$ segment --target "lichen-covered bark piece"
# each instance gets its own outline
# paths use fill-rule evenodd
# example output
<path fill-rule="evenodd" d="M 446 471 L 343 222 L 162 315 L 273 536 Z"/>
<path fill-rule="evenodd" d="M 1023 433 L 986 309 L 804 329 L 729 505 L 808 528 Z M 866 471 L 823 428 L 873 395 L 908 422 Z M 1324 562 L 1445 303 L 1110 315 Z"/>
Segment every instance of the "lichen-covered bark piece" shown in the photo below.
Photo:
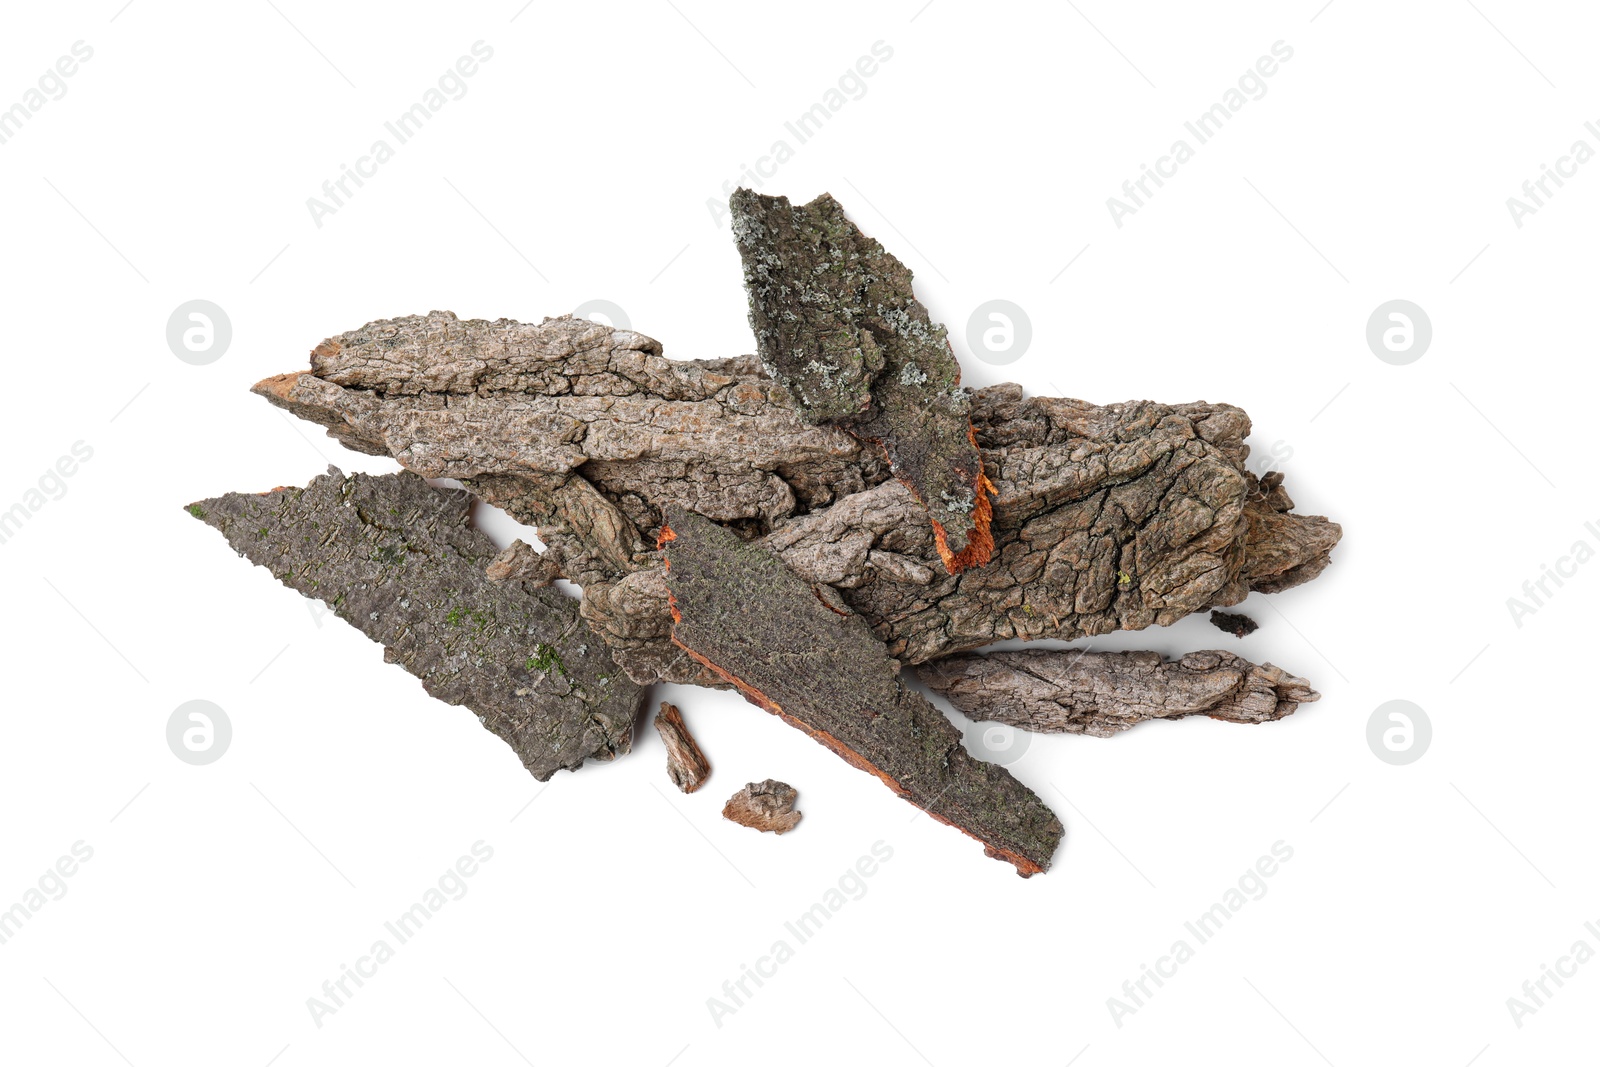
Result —
<path fill-rule="evenodd" d="M 987 854 L 1010 861 L 1024 877 L 1046 869 L 1063 832 L 1060 822 L 1038 797 L 1003 768 L 974 759 L 964 749 L 960 732 L 926 699 L 900 682 L 897 664 L 861 618 L 829 607 L 764 544 L 742 540 L 736 533 L 676 506 L 669 508 L 661 537 L 667 561 L 666 581 L 674 614 L 673 641 L 734 685 L 746 698 L 798 727 L 855 766 L 877 776 L 900 796 L 983 843 Z"/>
<path fill-rule="evenodd" d="M 669 778 L 683 793 L 692 793 L 706 780 L 711 770 L 709 762 L 688 729 L 679 709 L 668 701 L 662 701 L 654 721 L 654 725 L 667 751 L 667 769 Z"/>
<path fill-rule="evenodd" d="M 435 489 L 415 473 L 346 476 L 333 467 L 303 488 L 281 488 L 262 494 L 233 493 L 189 505 L 190 513 L 221 532 L 234 549 L 301 594 L 322 600 L 341 618 L 384 646 L 384 658 L 418 677 L 429 695 L 471 709 L 485 726 L 507 742 L 532 775 L 543 782 L 560 768 L 575 769 L 588 759 L 609 760 L 627 752 L 644 691 L 616 667 L 608 651 L 579 618 L 576 601 L 555 590 L 509 580 L 494 583 L 484 573 L 498 554 L 492 542 L 469 524 L 470 495 L 458 490 Z"/>
<path fill-rule="evenodd" d="M 1258 629 L 1258 625 L 1251 617 L 1238 613 L 1228 613 L 1217 610 L 1213 610 L 1210 615 L 1210 622 L 1217 628 L 1238 638 L 1243 638 Z"/>
<path fill-rule="evenodd" d="M 791 785 L 771 779 L 758 783 L 749 783 L 737 792 L 726 802 L 722 813 L 724 818 L 759 831 L 781 835 L 793 829 L 801 820 L 803 813 L 793 809 L 797 800 L 797 792 Z"/>
<path fill-rule="evenodd" d="M 959 654 L 924 664 L 917 669 L 922 681 L 972 719 L 1005 723 L 1033 731 L 1083 733 L 1105 738 L 1145 720 L 1203 715 L 1229 722 L 1258 723 L 1283 718 L 1303 703 L 1319 699 L 1304 679 L 1293 676 L 1270 664 L 1258 664 L 1222 651 L 1194 651 L 1172 661 L 1154 652 L 1086 652 L 1071 649 L 1029 650 Z"/>
<path fill-rule="evenodd" d="M 912 272 L 847 218 L 841 205 L 827 193 L 797 208 L 787 198 L 738 189 L 730 199 L 732 229 L 741 258 L 758 353 L 772 377 L 787 390 L 807 422 L 836 424 L 882 447 L 894 472 L 926 507 L 941 560 L 950 574 L 987 563 L 991 552 L 989 491 L 970 417 L 970 394 L 960 386 L 960 368 L 942 325 L 935 323 L 913 293 Z"/>

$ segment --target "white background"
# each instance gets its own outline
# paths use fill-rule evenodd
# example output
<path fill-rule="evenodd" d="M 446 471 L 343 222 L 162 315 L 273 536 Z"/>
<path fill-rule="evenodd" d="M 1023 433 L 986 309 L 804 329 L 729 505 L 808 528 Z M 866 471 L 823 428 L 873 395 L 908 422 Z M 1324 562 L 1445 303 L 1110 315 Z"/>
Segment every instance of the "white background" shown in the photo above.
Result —
<path fill-rule="evenodd" d="M 103 0 L 12 9 L 0 45 L 0 106 L 10 106 L 79 39 L 94 55 L 0 151 L 7 303 L 4 510 L 80 439 L 94 454 L 0 551 L 7 643 L 0 908 L 16 903 L 80 839 L 94 855 L 0 952 L 6 1062 L 93 1064 L 575 1063 L 1057 1063 L 1569 1063 L 1592 1059 L 1600 962 L 1584 966 L 1518 1027 L 1505 1003 L 1600 921 L 1593 837 L 1593 617 L 1600 565 L 1585 565 L 1518 627 L 1505 602 L 1600 524 L 1591 457 L 1597 164 L 1582 169 L 1519 229 L 1505 203 L 1599 119 L 1593 13 L 1581 5 L 1345 0 L 1221 5 L 736 3 L 338 5 Z M 1096 648 L 1233 649 L 1309 677 L 1324 696 L 1279 724 L 1151 723 L 1112 740 L 1039 735 L 1012 769 L 1059 812 L 1068 834 L 1050 873 L 1026 881 L 776 719 L 725 693 L 671 690 L 716 768 L 703 793 L 677 795 L 648 727 L 627 759 L 538 783 L 466 711 L 434 702 L 363 637 L 246 564 L 180 506 L 222 492 L 303 483 L 327 467 L 386 472 L 246 393 L 259 377 L 303 368 L 315 343 L 372 319 L 441 310 L 533 320 L 606 298 L 677 358 L 750 351 L 737 253 L 706 205 L 782 137 L 796 150 L 762 188 L 802 200 L 827 190 L 916 272 L 919 296 L 950 330 L 972 385 L 1002 381 L 1093 400 L 1232 401 L 1254 416 L 1256 455 L 1284 446 L 1290 494 L 1345 526 L 1333 567 L 1311 585 L 1243 605 L 1262 629 L 1240 643 L 1196 617 L 1165 631 L 1116 635 Z M 455 900 L 319 1028 L 306 1003 L 480 839 L 495 853 Z M 1115 226 L 1105 203 L 1281 39 L 1294 56 L 1139 212 Z M 494 58 L 320 228 L 305 205 L 480 39 Z M 718 1027 L 707 1005 L 879 840 L 894 850 L 866 889 Z M 806 820 L 781 840 L 721 821 L 720 802 L 748 779 L 795 783 Z M 1372 309 L 1396 297 L 1418 302 L 1433 320 L 1432 347 L 1407 367 L 1381 363 L 1363 337 Z M 992 297 L 1026 308 L 1034 340 L 1010 367 L 980 363 L 964 344 L 968 315 Z M 1431 748 L 1407 767 L 1381 763 L 1365 741 L 1369 715 L 1392 698 L 1416 701 L 1434 724 Z M 235 736 L 218 763 L 189 767 L 166 748 L 168 715 L 196 697 L 225 708 Z M 232 347 L 207 367 L 179 362 L 164 339 L 171 311 L 197 297 L 227 310 Z M 1294 857 L 1204 946 L 1184 930 L 1280 840 Z M 894 54 L 806 145 L 784 130 L 880 40 Z M 1196 955 L 1119 1027 L 1106 1003 L 1182 937 Z"/>

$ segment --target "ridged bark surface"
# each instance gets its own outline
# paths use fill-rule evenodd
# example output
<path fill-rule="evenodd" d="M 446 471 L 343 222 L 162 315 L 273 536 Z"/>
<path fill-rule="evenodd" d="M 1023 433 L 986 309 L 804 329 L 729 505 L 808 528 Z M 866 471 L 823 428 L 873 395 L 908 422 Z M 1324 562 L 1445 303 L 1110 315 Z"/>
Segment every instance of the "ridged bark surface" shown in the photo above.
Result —
<path fill-rule="evenodd" d="M 952 655 L 918 667 L 919 678 L 971 719 L 1004 723 L 1032 731 L 1080 733 L 1107 737 L 1148 719 L 1176 719 L 1197 714 L 1235 723 L 1258 723 L 1281 718 L 1320 696 L 1303 680 L 1267 663 L 1260 665 L 1223 651 L 1195 651 L 1171 661 L 1154 652 L 1095 653 L 1072 650 L 1029 650 Z"/>

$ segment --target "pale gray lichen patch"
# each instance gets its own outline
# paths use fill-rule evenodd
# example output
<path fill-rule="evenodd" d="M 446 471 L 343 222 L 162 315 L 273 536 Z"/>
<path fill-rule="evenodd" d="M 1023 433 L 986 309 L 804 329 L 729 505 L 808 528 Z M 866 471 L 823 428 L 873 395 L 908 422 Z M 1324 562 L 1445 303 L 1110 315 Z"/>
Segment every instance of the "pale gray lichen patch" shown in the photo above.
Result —
<path fill-rule="evenodd" d="M 963 490 L 953 494 L 946 492 L 940 494 L 947 512 L 963 514 L 969 513 L 975 505 L 975 494 L 970 490 Z"/>

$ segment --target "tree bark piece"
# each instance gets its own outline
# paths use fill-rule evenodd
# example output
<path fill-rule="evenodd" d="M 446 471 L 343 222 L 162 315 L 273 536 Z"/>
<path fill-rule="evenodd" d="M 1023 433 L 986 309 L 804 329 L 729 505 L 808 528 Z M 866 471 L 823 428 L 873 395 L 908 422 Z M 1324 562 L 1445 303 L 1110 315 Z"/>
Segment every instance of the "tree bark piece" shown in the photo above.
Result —
<path fill-rule="evenodd" d="M 798 727 L 855 766 L 877 776 L 901 797 L 982 842 L 987 854 L 1010 861 L 1024 877 L 1047 869 L 1063 831 L 1060 822 L 1042 801 L 1003 768 L 973 759 L 964 749 L 960 732 L 926 699 L 900 682 L 897 665 L 860 617 L 830 608 L 765 545 L 741 540 L 736 533 L 673 505 L 662 528 L 675 643 L 734 685 L 746 698 Z"/>
<path fill-rule="evenodd" d="M 801 820 L 803 813 L 793 809 L 797 799 L 797 790 L 785 783 L 770 779 L 758 783 L 749 783 L 727 800 L 722 813 L 725 818 L 756 830 L 781 835 L 793 829 Z"/>
<path fill-rule="evenodd" d="M 653 723 L 667 751 L 667 771 L 672 783 L 684 793 L 692 793 L 707 779 L 711 769 L 709 762 L 688 730 L 679 708 L 663 700 Z"/>
<path fill-rule="evenodd" d="M 941 561 L 951 574 L 988 562 L 993 546 L 989 533 L 990 491 L 970 419 L 970 394 L 960 386 L 960 368 L 942 325 L 934 323 L 913 292 L 911 271 L 848 220 L 841 205 L 827 193 L 797 208 L 787 198 L 738 189 L 730 199 L 733 232 L 740 252 L 758 353 L 773 379 L 787 390 L 806 422 L 835 424 L 881 447 L 895 473 L 925 506 Z"/>
<path fill-rule="evenodd" d="M 506 741 L 536 779 L 544 781 L 560 768 L 575 769 L 588 759 L 609 760 L 627 752 L 644 691 L 617 668 L 607 650 L 579 618 L 576 601 L 555 590 L 512 581 L 492 582 L 484 572 L 498 554 L 492 542 L 469 524 L 470 496 L 463 491 L 435 489 L 415 473 L 346 476 L 333 467 L 304 488 L 282 488 L 260 494 L 233 493 L 189 505 L 190 513 L 221 532 L 238 552 L 305 596 L 322 599 L 339 616 L 384 646 L 384 658 L 418 677 L 429 695 L 473 710 L 485 726 Z"/>
<path fill-rule="evenodd" d="M 1219 629 L 1241 639 L 1258 629 L 1258 624 L 1250 617 L 1242 614 L 1225 612 L 1213 610 L 1210 615 L 1210 622 Z"/>
<path fill-rule="evenodd" d="M 1320 696 L 1306 682 L 1270 664 L 1258 665 L 1223 651 L 1191 652 L 1172 662 L 1153 652 L 1101 653 L 1064 649 L 957 654 L 918 667 L 921 680 L 973 720 L 999 722 L 1034 731 L 1082 733 L 1105 738 L 1148 719 L 1175 719 L 1198 714 L 1230 722 L 1258 723 L 1281 718 Z"/>

